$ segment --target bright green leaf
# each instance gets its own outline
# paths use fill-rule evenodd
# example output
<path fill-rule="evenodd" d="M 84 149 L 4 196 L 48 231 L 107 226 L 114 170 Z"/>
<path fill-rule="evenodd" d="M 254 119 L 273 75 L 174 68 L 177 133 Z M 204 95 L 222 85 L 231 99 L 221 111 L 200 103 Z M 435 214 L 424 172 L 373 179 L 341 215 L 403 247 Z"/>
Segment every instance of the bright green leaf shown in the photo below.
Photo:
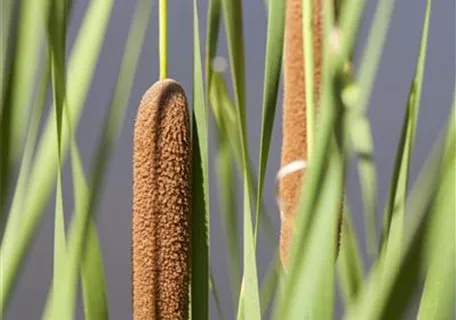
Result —
<path fill-rule="evenodd" d="M 27 193 L 28 200 L 25 204 L 22 214 L 25 218 L 21 222 L 21 231 L 13 237 L 5 238 L 1 248 L 1 253 L 4 263 L 2 273 L 0 273 L 0 282 L 3 284 L 0 289 L 0 309 L 5 310 L 15 282 L 16 277 L 42 215 L 42 213 L 50 195 L 57 171 L 57 160 L 54 156 L 57 149 L 55 135 L 56 130 L 53 112 L 49 118 L 36 154 L 36 158 L 31 173 Z M 101 47 L 113 3 L 112 0 L 96 0 L 90 5 L 79 33 L 69 64 L 67 84 L 67 99 L 72 125 L 77 125 L 92 77 Z M 62 125 L 62 154 L 66 153 L 68 123 L 63 118 Z"/>
<path fill-rule="evenodd" d="M 80 263 L 84 255 L 91 218 L 102 190 L 103 183 L 107 163 L 115 141 L 121 130 L 125 113 L 133 82 L 133 78 L 139 58 L 152 6 L 152 1 L 140 0 L 137 4 L 133 20 L 126 43 L 124 55 L 122 60 L 115 90 L 112 99 L 109 115 L 105 123 L 94 160 L 93 173 L 88 191 L 83 197 L 73 217 L 68 238 L 68 257 L 57 276 L 57 282 L 53 285 L 59 288 L 59 295 L 54 298 L 55 292 L 51 291 L 46 306 L 43 319 L 54 319 L 73 318 L 76 299 L 77 279 Z"/>

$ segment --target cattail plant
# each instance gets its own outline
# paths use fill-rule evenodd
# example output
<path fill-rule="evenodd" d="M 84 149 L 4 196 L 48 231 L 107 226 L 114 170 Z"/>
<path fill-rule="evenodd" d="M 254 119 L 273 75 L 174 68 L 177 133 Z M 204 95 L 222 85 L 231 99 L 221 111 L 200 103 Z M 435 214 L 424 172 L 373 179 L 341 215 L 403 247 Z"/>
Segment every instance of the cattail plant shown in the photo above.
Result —
<path fill-rule="evenodd" d="M 380 69 L 389 69 L 390 58 L 382 61 L 388 37 L 388 29 L 393 37 L 400 24 L 390 25 L 395 1 L 377 0 L 372 19 L 363 13 L 367 0 L 272 0 L 251 4 L 241 0 L 208 0 L 205 13 L 197 0 L 174 25 L 178 58 L 192 67 L 192 120 L 183 88 L 167 75 L 167 0 L 137 0 L 112 92 L 108 95 L 93 81 L 113 66 L 102 52 L 103 47 L 113 48 L 110 27 L 116 35 L 122 27 L 121 18 L 111 24 L 115 0 L 92 0 L 77 8 L 67 0 L 0 1 L 0 319 L 30 319 L 43 310 L 42 320 L 74 320 L 81 286 L 84 318 L 93 320 L 120 319 L 271 319 L 401 319 L 409 315 L 419 319 L 454 319 L 456 244 L 454 240 L 456 160 L 456 91 L 443 93 L 455 83 L 449 68 L 438 68 L 441 60 L 451 67 L 455 60 L 450 50 L 452 33 L 447 23 L 429 33 L 434 16 L 437 23 L 451 7 L 449 1 L 439 1 L 439 11 L 434 0 L 419 1 L 405 15 L 423 14 L 420 45 L 413 42 L 417 35 L 409 34 L 400 50 L 412 47 L 404 58 L 416 61 L 414 75 L 406 69 L 393 70 L 409 78 L 409 92 L 398 92 L 403 106 L 383 95 L 372 96 Z M 129 107 L 138 68 L 154 74 L 156 61 L 140 58 L 155 7 L 158 11 L 159 79 L 142 97 L 133 130 L 133 185 L 125 180 L 117 191 L 105 190 L 105 184 L 117 185 L 117 175 L 108 176 L 108 164 L 121 132 Z M 277 168 L 266 169 L 277 154 L 272 145 L 282 65 L 284 70 L 283 142 L 276 189 L 281 217 L 280 256 L 285 272 L 281 272 L 267 211 L 278 209 L 268 204 L 268 173 L 277 173 Z M 89 124 L 80 116 L 95 109 L 92 101 L 110 101 L 93 155 L 82 152 L 95 135 L 79 135 Z M 250 60 L 262 58 L 262 33 L 252 34 L 260 23 L 255 7 L 268 15 L 264 59 L 263 97 L 257 96 L 247 80 L 259 81 Z M 262 98 L 260 152 L 257 164 L 251 157 L 251 127 L 259 118 L 256 99 Z M 357 166 L 358 176 L 349 175 L 362 191 L 352 190 L 342 219 L 342 203 L 348 164 Z M 226 262 L 218 260 L 224 253 L 215 228 L 218 204 L 223 214 L 229 252 Z M 121 243 L 106 247 L 102 245 L 113 229 L 102 225 L 108 220 L 117 224 L 115 241 L 122 242 L 132 229 L 132 248 L 125 251 Z M 398 129 L 396 152 L 374 147 L 374 141 L 383 141 L 383 129 Z M 422 131 L 436 141 L 425 162 L 415 151 Z M 233 279 L 233 309 L 224 294 L 221 263 L 226 263 Z M 376 160 L 383 168 L 393 162 L 389 188 L 377 177 Z M 216 55 L 226 56 L 230 72 L 222 72 L 208 66 Z M 212 151 L 216 150 L 219 188 L 210 188 Z M 132 276 L 115 268 L 111 248 L 120 262 L 132 259 Z M 54 216 L 54 244 L 47 250 L 36 236 L 48 236 L 50 225 Z M 189 26 L 185 19 L 193 20 L 192 48 L 179 40 Z M 209 137 L 216 135 L 209 109 L 218 121 L 220 138 L 211 151 Z M 201 13 L 207 14 L 207 34 L 203 45 L 199 28 Z M 63 41 L 68 31 L 78 33 L 70 52 Z M 375 191 L 387 188 L 386 203 L 381 203 Z M 239 180 L 243 185 L 244 206 L 238 206 Z M 439 81 L 429 81 L 428 70 L 439 71 Z M 416 179 L 412 163 L 425 163 Z M 132 219 L 112 221 L 132 210 Z M 267 235 L 271 260 L 261 242 Z M 116 304 L 109 303 L 110 289 L 115 289 Z M 44 306 L 39 303 L 45 288 L 49 292 Z M 117 160 L 115 172 L 129 171 Z M 207 66 L 201 64 L 201 50 L 204 46 Z M 122 201 L 129 206 L 132 194 L 132 208 L 115 207 Z M 51 81 L 52 105 L 46 106 Z M 99 203 L 104 191 L 109 206 Z M 67 201 L 66 190 L 73 190 L 72 201 Z M 171 10 L 182 4 L 170 0 Z M 426 116 L 426 126 L 420 130 L 422 117 Z M 365 230 L 359 228 L 364 212 Z M 383 117 L 370 110 L 379 107 Z M 68 25 L 70 13 L 77 19 Z M 429 41 L 436 35 L 445 41 Z M 363 213 L 354 204 L 362 202 Z M 35 265 L 49 267 L 46 273 Z M 71 174 L 64 169 L 69 161 Z M 53 260 L 46 254 L 53 250 Z"/>
<path fill-rule="evenodd" d="M 303 52 L 302 11 L 302 0 L 287 0 L 284 49 L 284 89 L 283 112 L 283 134 L 281 168 L 278 176 L 279 180 L 281 228 L 280 237 L 280 255 L 283 266 L 287 266 L 288 254 L 291 245 L 293 224 L 296 216 L 296 211 L 301 189 L 301 180 L 304 176 L 309 159 L 310 146 L 309 127 L 313 125 L 307 116 L 305 84 L 305 64 Z M 312 1 L 313 31 L 314 85 L 315 101 L 318 101 L 318 95 L 321 85 L 321 75 L 322 15 L 321 0 Z"/>
<path fill-rule="evenodd" d="M 144 95 L 138 110 L 134 135 L 133 180 L 133 221 L 132 225 L 133 249 L 133 312 L 135 320 L 156 319 L 188 319 L 191 229 L 191 140 L 186 96 L 180 85 L 174 80 L 166 79 L 156 82 Z"/>

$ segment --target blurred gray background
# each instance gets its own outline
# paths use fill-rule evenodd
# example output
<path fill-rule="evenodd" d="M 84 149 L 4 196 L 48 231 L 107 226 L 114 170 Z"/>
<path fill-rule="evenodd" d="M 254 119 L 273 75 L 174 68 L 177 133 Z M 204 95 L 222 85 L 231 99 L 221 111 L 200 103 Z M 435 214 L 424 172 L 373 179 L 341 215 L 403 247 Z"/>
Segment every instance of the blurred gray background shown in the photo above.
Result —
<path fill-rule="evenodd" d="M 104 258 L 111 319 L 131 319 L 130 249 L 131 245 L 131 198 L 132 172 L 131 157 L 134 119 L 139 101 L 143 93 L 158 77 L 158 12 L 155 4 L 127 112 L 124 127 L 111 161 L 103 197 L 99 207 L 97 221 Z M 375 145 L 375 159 L 378 171 L 378 187 L 379 205 L 383 205 L 386 197 L 410 82 L 413 76 L 426 0 L 397 1 L 369 110 Z M 442 126 L 446 123 L 451 105 L 455 78 L 455 2 L 451 0 L 436 0 L 433 4 L 424 86 L 411 173 L 413 182 Z M 86 171 L 90 168 L 91 159 L 117 73 L 134 8 L 135 1 L 116 0 L 103 48 L 79 127 L 78 139 Z M 53 202 L 51 198 L 39 235 L 35 239 L 7 314 L 7 319 L 40 319 L 52 276 L 53 220 Z M 267 18 L 262 0 L 244 0 L 244 25 L 247 91 L 248 140 L 251 159 L 256 164 L 258 160 Z M 180 81 L 191 100 L 192 58 L 192 1 L 169 0 L 169 76 Z M 231 298 L 227 264 L 227 252 L 223 230 L 220 224 L 214 167 L 215 126 L 212 117 L 210 121 L 211 207 L 211 262 L 224 313 L 227 319 L 234 319 L 235 312 Z M 274 223 L 276 242 L 278 238 L 279 218 L 275 201 L 275 176 L 280 164 L 282 98 L 279 99 L 266 178 L 264 197 L 268 213 Z M 348 196 L 366 265 L 370 262 L 365 252 L 360 188 L 357 179 L 356 167 L 349 165 Z M 257 257 L 260 281 L 263 277 L 271 259 L 272 250 L 267 244 L 265 235 L 260 234 Z M 69 47 L 71 48 L 89 0 L 75 0 L 69 38 Z M 364 45 L 377 1 L 369 0 L 367 5 L 356 56 L 358 61 Z M 72 207 L 71 175 L 67 164 L 64 179 L 64 197 L 66 212 L 70 212 Z M 207 1 L 199 1 L 201 44 L 205 42 Z M 227 57 L 226 40 L 222 27 L 218 55 Z M 218 319 L 214 304 L 211 299 L 211 319 Z M 241 187 L 239 187 L 239 217 L 241 217 Z M 82 309 L 79 305 L 77 319 L 83 319 Z M 340 317 L 340 305 L 336 314 Z"/>

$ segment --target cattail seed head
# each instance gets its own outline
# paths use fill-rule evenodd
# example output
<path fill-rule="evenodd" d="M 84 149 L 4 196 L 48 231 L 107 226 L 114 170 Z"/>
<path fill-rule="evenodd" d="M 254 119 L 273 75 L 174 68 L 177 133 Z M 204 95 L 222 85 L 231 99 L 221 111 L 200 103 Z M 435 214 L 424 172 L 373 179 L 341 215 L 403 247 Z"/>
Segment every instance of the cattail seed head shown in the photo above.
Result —
<path fill-rule="evenodd" d="M 284 48 L 284 91 L 283 114 L 283 134 L 281 166 L 285 167 L 296 161 L 308 161 L 308 150 L 305 93 L 304 63 L 303 50 L 302 21 L 302 0 L 287 0 Z M 296 217 L 296 209 L 301 189 L 301 180 L 308 169 L 304 169 L 291 173 L 281 178 L 279 184 L 279 193 L 282 205 L 281 212 L 280 253 L 282 264 L 286 268 L 292 237 L 292 230 L 294 221 Z M 313 35 L 315 96 L 318 101 L 321 86 L 322 42 L 323 31 L 322 14 L 322 0 L 313 0 Z"/>
<path fill-rule="evenodd" d="M 143 96 L 137 114 L 134 133 L 132 244 L 133 316 L 134 320 L 167 319 L 188 319 L 190 264 L 191 224 L 191 142 L 189 117 L 186 96 L 181 86 L 175 80 L 165 79 L 155 83 Z"/>

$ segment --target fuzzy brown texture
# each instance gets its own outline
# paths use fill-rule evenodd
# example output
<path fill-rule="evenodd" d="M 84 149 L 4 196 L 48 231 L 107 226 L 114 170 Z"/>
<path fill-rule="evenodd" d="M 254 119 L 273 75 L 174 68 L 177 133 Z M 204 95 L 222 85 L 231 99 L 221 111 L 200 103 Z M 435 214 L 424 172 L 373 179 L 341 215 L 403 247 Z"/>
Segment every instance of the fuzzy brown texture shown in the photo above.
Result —
<path fill-rule="evenodd" d="M 308 161 L 307 140 L 306 105 L 303 47 L 302 26 L 302 13 L 301 0 L 287 0 L 284 48 L 284 90 L 283 113 L 283 133 L 281 166 L 283 167 L 297 160 Z M 296 217 L 296 207 L 299 197 L 301 188 L 301 178 L 307 170 L 301 170 L 283 177 L 280 182 L 279 186 L 282 214 L 280 241 L 280 253 L 282 264 L 286 268 L 291 243 L 293 223 Z M 322 33 L 323 29 L 322 12 L 322 0 L 313 0 L 313 23 L 314 37 L 313 41 L 314 59 L 314 69 L 315 97 L 318 103 L 321 88 L 322 60 Z"/>
<path fill-rule="evenodd" d="M 168 319 L 188 319 L 191 229 L 191 142 L 189 117 L 185 93 L 179 84 L 173 80 L 167 79 L 156 82 L 143 96 L 137 114 L 134 133 L 132 243 L 133 320 Z"/>

